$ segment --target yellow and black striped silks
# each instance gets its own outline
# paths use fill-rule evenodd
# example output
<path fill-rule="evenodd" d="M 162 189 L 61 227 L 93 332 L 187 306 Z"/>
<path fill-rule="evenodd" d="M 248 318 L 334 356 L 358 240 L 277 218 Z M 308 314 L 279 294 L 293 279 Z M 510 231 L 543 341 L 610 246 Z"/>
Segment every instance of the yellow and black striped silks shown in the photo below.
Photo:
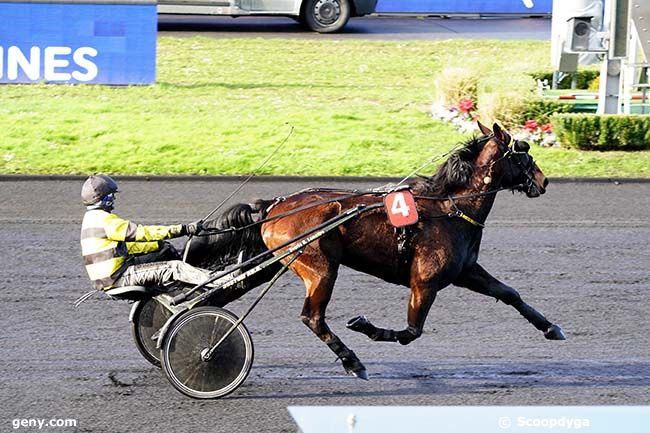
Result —
<path fill-rule="evenodd" d="M 182 225 L 166 226 L 149 226 L 137 225 L 129 221 L 122 219 L 115 215 L 100 209 L 86 211 L 83 221 L 81 232 L 81 244 L 83 260 L 86 270 L 96 289 L 108 290 L 119 277 L 126 267 L 126 261 L 129 256 L 153 252 L 159 249 L 158 241 L 181 236 Z"/>

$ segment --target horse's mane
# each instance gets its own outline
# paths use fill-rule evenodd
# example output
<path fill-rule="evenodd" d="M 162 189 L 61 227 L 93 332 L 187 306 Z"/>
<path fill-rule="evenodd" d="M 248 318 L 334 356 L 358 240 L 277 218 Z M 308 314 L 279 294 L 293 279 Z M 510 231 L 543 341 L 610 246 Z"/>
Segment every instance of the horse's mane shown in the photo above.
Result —
<path fill-rule="evenodd" d="M 454 189 L 465 186 L 469 183 L 474 171 L 474 161 L 489 139 L 488 136 L 475 136 L 462 143 L 462 147 L 452 153 L 449 157 L 439 168 L 436 173 L 429 177 L 423 176 L 413 184 L 413 189 L 419 193 L 424 193 L 434 195 L 448 195 L 452 193 Z"/>

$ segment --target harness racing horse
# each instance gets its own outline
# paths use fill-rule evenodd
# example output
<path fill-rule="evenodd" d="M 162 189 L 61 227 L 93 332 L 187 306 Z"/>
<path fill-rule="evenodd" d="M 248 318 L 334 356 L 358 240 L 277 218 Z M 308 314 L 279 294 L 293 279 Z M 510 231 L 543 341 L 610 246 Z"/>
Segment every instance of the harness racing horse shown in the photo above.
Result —
<path fill-rule="evenodd" d="M 409 287 L 411 291 L 407 309 L 406 327 L 401 330 L 386 329 L 375 326 L 363 316 L 353 318 L 347 323 L 348 328 L 366 335 L 373 340 L 408 344 L 421 336 L 427 315 L 439 291 L 451 284 L 497 299 L 514 308 L 548 339 L 557 340 L 566 339 L 560 327 L 551 323 L 539 312 L 525 302 L 516 290 L 493 277 L 477 262 L 482 235 L 482 227 L 492 208 L 497 191 L 510 189 L 522 192 L 531 198 L 544 194 L 548 181 L 528 152 L 529 144 L 515 140 L 495 123 L 492 130 L 479 123 L 482 136 L 470 140 L 452 154 L 432 177 L 424 177 L 409 184 L 420 219 L 405 233 L 390 225 L 384 208 L 375 209 L 361 214 L 309 245 L 290 267 L 305 284 L 306 292 L 301 319 L 341 360 L 346 372 L 367 380 L 366 369 L 358 358 L 329 327 L 326 321 L 326 311 L 341 264 L 389 282 Z M 307 190 L 273 201 L 258 201 L 254 206 L 265 220 L 250 237 L 248 245 L 257 251 L 274 248 L 349 209 L 361 204 L 372 205 L 383 200 L 380 194 L 352 194 L 348 191 L 326 190 Z M 294 213 L 290 211 L 303 207 L 308 208 Z M 244 293 L 223 300 L 227 302 Z"/>

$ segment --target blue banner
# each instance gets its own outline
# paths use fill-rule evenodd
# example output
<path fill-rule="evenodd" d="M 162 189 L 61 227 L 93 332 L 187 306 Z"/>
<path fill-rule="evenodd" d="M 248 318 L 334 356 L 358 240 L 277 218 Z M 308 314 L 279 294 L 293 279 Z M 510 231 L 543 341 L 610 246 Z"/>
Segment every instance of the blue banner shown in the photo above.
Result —
<path fill-rule="evenodd" d="M 569 432 L 592 433 L 650 433 L 650 406 L 556 406 L 430 407 L 423 406 L 413 407 L 383 407 L 379 406 L 345 407 L 310 406 L 308 407 L 288 407 L 289 411 L 303 433 L 325 433 L 342 432 L 367 433 L 423 433 L 427 432 L 444 433 L 565 433 Z"/>
<path fill-rule="evenodd" d="M 149 84 L 155 82 L 157 17 L 156 4 L 64 4 L 42 3 L 0 3 L 0 83 L 86 83 L 124 85 L 131 84 Z"/>
<path fill-rule="evenodd" d="M 530 0 L 534 7 L 528 8 L 522 0 L 379 0 L 376 10 L 378 12 L 428 13 L 435 14 L 530 14 L 534 15 L 541 14 L 550 14 L 552 10 L 552 0 Z"/>

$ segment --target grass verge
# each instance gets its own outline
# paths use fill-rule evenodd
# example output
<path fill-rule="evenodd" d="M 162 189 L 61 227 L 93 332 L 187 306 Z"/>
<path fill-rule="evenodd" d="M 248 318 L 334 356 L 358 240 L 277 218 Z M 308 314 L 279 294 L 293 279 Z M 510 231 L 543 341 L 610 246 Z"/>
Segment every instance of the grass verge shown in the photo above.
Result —
<path fill-rule="evenodd" d="M 544 42 L 463 41 L 407 42 L 326 41 L 184 38 L 160 37 L 158 51 L 158 84 L 151 86 L 112 87 L 83 85 L 13 85 L 0 87 L 0 173 L 77 174 L 100 172 L 119 174 L 244 174 L 255 168 L 288 131 L 287 122 L 296 127 L 293 136 L 260 174 L 291 175 L 403 175 L 434 155 L 443 153 L 464 138 L 452 129 L 431 119 L 428 108 L 435 97 L 435 80 L 444 67 L 460 66 L 477 70 L 481 76 L 481 91 L 527 91 L 532 84 L 527 73 L 547 68 L 549 44 Z M 537 148 L 532 152 L 548 176 L 650 176 L 650 152 L 584 152 L 575 150 Z"/>

